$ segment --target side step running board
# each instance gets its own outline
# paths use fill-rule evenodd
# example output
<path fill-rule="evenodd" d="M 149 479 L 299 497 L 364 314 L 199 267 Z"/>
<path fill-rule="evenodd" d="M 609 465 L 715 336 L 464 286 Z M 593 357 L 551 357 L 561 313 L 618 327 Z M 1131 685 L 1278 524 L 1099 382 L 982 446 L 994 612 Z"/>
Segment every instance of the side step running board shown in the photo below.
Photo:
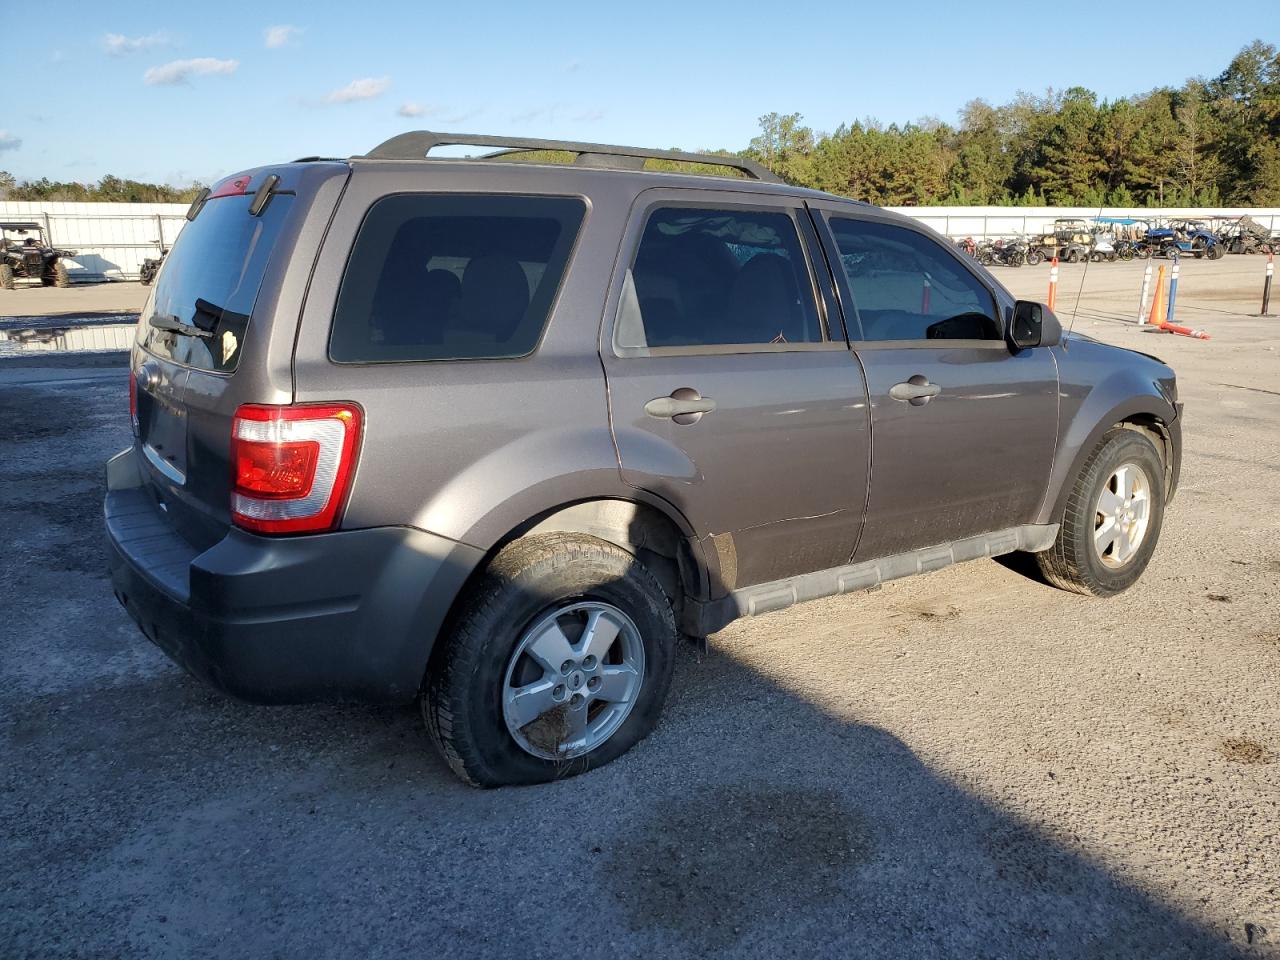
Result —
<path fill-rule="evenodd" d="M 905 553 L 742 588 L 721 599 L 707 603 L 689 602 L 684 606 L 683 630 L 696 636 L 704 636 L 722 629 L 736 619 L 776 611 L 810 600 L 869 589 L 885 582 L 940 569 L 957 563 L 1019 551 L 1038 552 L 1049 548 L 1057 537 L 1058 524 L 1036 525 L 1028 524 Z"/>

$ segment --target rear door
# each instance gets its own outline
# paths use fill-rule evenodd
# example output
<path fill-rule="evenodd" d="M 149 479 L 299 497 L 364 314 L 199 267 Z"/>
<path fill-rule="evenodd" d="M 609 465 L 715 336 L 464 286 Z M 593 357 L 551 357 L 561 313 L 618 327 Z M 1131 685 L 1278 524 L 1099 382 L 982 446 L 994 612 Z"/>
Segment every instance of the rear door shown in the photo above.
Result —
<path fill-rule="evenodd" d="M 846 563 L 857 536 L 867 490 L 869 442 L 865 387 L 836 313 L 828 329 L 829 274 L 811 269 L 811 254 L 823 261 L 802 203 L 790 198 L 732 192 L 658 189 L 642 192 L 632 212 L 600 347 L 608 381 L 611 418 L 625 481 L 675 503 L 689 520 L 720 567 L 720 586 L 727 590 Z"/>
<path fill-rule="evenodd" d="M 1005 313 L 1013 303 L 929 232 L 868 208 L 818 204 L 818 224 L 838 274 L 851 342 L 868 379 L 873 437 L 872 471 L 866 521 L 856 554 L 858 560 L 881 557 L 1032 522 L 1046 487 L 1056 444 L 1058 403 L 1056 364 L 1049 347 L 1011 351 L 1003 337 Z"/>

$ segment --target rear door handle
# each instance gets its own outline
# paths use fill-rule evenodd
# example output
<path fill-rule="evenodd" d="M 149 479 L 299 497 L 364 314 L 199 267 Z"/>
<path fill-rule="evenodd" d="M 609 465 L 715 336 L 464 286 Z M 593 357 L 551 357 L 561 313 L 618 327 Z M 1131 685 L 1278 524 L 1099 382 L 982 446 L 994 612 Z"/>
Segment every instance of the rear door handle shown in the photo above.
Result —
<path fill-rule="evenodd" d="M 644 410 L 647 415 L 659 419 L 670 419 L 679 424 L 688 424 L 697 422 L 703 414 L 713 412 L 717 405 L 713 399 L 702 397 L 698 391 L 692 388 L 683 387 L 673 391 L 669 396 L 655 398 L 645 403 Z"/>
<path fill-rule="evenodd" d="M 915 405 L 921 405 L 927 402 L 931 398 L 940 394 L 941 390 L 940 385 L 929 383 L 927 378 L 917 374 L 907 381 L 896 384 L 889 389 L 890 398 L 901 401 L 908 401 Z"/>

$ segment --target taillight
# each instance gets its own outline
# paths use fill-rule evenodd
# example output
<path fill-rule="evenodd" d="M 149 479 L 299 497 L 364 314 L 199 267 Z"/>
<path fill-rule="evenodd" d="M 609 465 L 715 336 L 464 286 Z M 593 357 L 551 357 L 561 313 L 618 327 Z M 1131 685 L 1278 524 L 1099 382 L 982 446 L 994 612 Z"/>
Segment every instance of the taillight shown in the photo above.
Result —
<path fill-rule="evenodd" d="M 337 527 L 353 476 L 361 429 L 360 408 L 349 404 L 286 405 L 241 405 L 233 421 L 231 452 L 232 477 L 231 514 L 234 524 L 259 533 L 295 533 L 328 530 Z"/>
<path fill-rule="evenodd" d="M 136 375 L 130 368 L 128 386 L 130 423 L 136 434 L 138 426 L 137 403 L 137 386 Z"/>

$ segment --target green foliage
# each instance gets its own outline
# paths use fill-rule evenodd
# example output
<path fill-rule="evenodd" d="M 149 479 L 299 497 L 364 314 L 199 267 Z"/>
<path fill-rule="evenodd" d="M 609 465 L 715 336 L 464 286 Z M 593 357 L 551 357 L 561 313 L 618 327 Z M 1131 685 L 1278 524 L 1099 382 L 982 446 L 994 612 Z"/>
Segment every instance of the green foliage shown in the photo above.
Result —
<path fill-rule="evenodd" d="M 1179 205 L 1280 205 L 1280 56 L 1275 47 L 1258 40 L 1243 49 L 1217 79 L 1190 79 L 1179 89 L 1163 88 L 1112 102 L 1099 102 L 1095 93 L 1079 86 L 1039 97 L 1023 93 L 1001 107 L 976 99 L 965 106 L 955 127 L 931 119 L 887 128 L 873 120 L 858 120 L 821 135 L 802 124 L 802 115 L 770 113 L 760 118 L 761 132 L 741 154 L 760 162 L 787 181 L 884 205 Z"/>
<path fill-rule="evenodd" d="M 43 178 L 37 181 L 18 182 L 10 173 L 0 170 L 0 199 L 33 201 L 114 202 L 176 202 L 189 203 L 205 186 L 199 183 L 183 188 L 139 182 L 108 175 L 96 183 L 59 182 Z"/>

